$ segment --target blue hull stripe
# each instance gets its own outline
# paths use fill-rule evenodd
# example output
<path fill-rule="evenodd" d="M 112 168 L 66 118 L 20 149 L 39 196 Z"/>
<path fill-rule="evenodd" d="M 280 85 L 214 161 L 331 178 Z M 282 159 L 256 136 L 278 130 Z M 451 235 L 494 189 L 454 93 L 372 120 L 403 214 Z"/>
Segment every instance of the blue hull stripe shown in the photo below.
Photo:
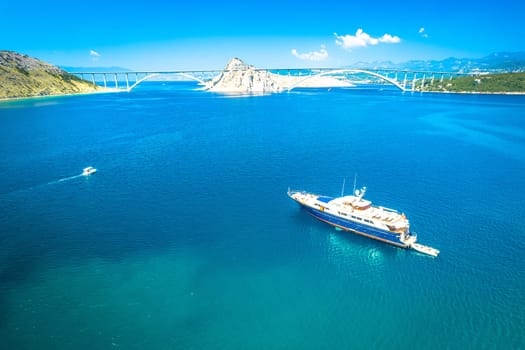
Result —
<path fill-rule="evenodd" d="M 351 231 L 358 234 L 374 239 L 378 240 L 404 248 L 409 247 L 400 241 L 400 235 L 376 228 L 361 224 L 341 218 L 325 212 L 320 211 L 310 207 L 301 204 L 302 207 L 311 215 L 319 220 L 347 231 Z"/>

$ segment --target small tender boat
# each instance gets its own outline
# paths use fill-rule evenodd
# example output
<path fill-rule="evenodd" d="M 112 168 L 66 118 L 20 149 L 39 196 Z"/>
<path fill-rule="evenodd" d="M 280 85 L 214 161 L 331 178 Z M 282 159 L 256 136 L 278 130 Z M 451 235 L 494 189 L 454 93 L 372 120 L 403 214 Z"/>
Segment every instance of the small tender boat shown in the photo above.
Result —
<path fill-rule="evenodd" d="M 91 167 L 88 167 L 84 168 L 82 174 L 83 176 L 87 176 L 96 172 L 98 170 L 94 168 L 90 166 Z"/>
<path fill-rule="evenodd" d="M 411 248 L 421 253 L 437 257 L 440 251 L 437 249 L 417 243 L 412 243 L 411 246 Z"/>
<path fill-rule="evenodd" d="M 360 190 L 355 191 L 355 195 L 343 196 L 337 198 L 301 191 L 288 190 L 288 196 L 295 201 L 311 215 L 317 219 L 333 226 L 338 230 L 349 231 L 355 233 L 403 248 L 410 248 L 427 255 L 435 256 L 439 255 L 439 250 L 415 242 L 417 238 L 416 234 L 410 231 L 410 224 L 404 213 L 381 206 L 372 205 L 370 201 L 363 198 L 366 191 L 366 186 Z"/>

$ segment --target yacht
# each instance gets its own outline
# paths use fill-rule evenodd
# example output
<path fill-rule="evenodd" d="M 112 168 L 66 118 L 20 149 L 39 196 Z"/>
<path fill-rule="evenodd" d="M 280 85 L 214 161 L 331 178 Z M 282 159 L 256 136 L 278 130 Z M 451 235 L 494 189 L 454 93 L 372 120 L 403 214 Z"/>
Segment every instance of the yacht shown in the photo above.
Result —
<path fill-rule="evenodd" d="M 428 255 L 435 256 L 439 255 L 439 250 L 416 243 L 418 236 L 410 231 L 410 224 L 405 214 L 393 209 L 372 205 L 372 202 L 363 198 L 366 192 L 366 186 L 359 190 L 355 190 L 354 195 L 336 197 L 324 196 L 304 191 L 288 190 L 288 196 L 295 201 L 311 215 L 317 219 L 333 226 L 337 229 L 352 232 L 358 234 L 403 248 L 410 248 Z"/>

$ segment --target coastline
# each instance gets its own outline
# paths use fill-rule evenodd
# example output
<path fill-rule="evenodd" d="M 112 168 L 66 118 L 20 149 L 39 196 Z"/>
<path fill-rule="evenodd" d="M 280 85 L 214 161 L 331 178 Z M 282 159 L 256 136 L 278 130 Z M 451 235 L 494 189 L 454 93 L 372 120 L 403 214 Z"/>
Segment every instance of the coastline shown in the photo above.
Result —
<path fill-rule="evenodd" d="M 0 103 L 17 101 L 21 101 L 35 99 L 42 100 L 40 99 L 49 98 L 63 97 L 72 96 L 86 95 L 97 94 L 109 93 L 128 92 L 125 90 L 121 90 L 109 88 L 102 88 L 102 90 L 97 90 L 89 91 L 74 93 L 59 94 L 43 95 L 16 97 L 0 98 Z"/>
<path fill-rule="evenodd" d="M 84 92 L 61 94 L 46 95 L 30 96 L 18 97 L 0 98 L 0 103 L 31 100 L 31 99 L 40 100 L 47 98 L 51 98 L 86 95 L 97 94 L 113 93 L 128 92 L 125 90 L 110 88 L 105 88 L 101 87 L 101 90 L 96 90 Z M 502 95 L 521 96 L 525 96 L 525 91 L 521 92 L 487 92 L 465 91 L 407 91 L 405 92 L 420 93 L 451 94 L 472 95 Z M 341 85 L 333 84 L 317 84 L 306 84 L 300 87 L 307 88 L 332 87 L 353 87 L 350 84 L 346 86 L 342 84 Z M 218 92 L 211 90 L 207 90 L 211 92 Z M 279 92 L 286 91 L 283 90 Z"/>
<path fill-rule="evenodd" d="M 521 92 L 486 92 L 466 91 L 412 91 L 414 92 L 427 93 L 448 94 L 459 94 L 480 95 L 515 95 L 520 96 L 525 95 L 525 91 Z"/>

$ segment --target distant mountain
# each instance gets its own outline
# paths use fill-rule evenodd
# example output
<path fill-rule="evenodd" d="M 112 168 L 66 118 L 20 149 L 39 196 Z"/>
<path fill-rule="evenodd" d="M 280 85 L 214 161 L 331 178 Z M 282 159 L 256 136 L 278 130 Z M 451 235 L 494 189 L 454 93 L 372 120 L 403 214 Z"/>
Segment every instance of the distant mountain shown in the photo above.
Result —
<path fill-rule="evenodd" d="M 81 79 L 55 66 L 37 59 L 11 51 L 0 50 L 0 99 L 7 98 L 28 97 L 37 96 L 58 95 L 91 92 L 104 89 Z"/>
<path fill-rule="evenodd" d="M 502 52 L 498 53 L 494 53 L 482 58 L 458 58 L 452 57 L 442 60 L 413 60 L 401 63 L 394 63 L 390 61 L 361 62 L 351 65 L 352 68 L 387 69 L 401 69 L 428 71 L 441 71 L 467 73 L 476 72 L 490 72 L 494 73 L 515 72 L 525 72 L 525 52 Z"/>
<path fill-rule="evenodd" d="M 85 67 L 65 66 L 58 66 L 62 69 L 68 72 L 94 72 L 98 73 L 119 72 L 124 72 L 131 71 L 130 69 L 116 66 L 112 67 Z"/>

